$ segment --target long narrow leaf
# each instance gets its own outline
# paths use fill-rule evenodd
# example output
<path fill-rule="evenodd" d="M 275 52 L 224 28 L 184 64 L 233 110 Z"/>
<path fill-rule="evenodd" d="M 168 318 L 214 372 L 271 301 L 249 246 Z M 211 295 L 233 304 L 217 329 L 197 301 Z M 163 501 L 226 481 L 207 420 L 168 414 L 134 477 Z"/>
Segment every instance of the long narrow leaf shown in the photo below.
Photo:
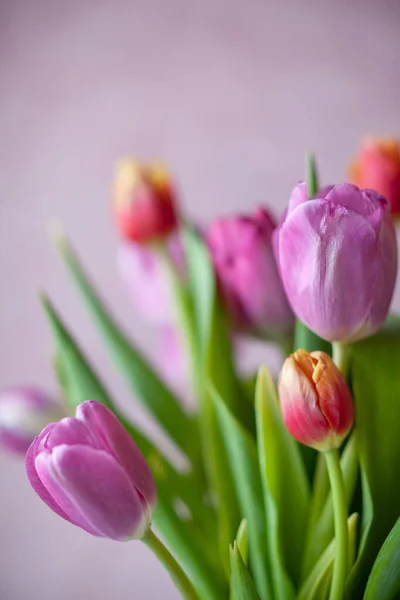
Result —
<path fill-rule="evenodd" d="M 395 484 L 398 478 L 398 467 L 400 463 L 400 446 L 396 424 L 400 422 L 400 327 L 395 324 L 385 328 L 377 335 L 357 343 L 351 348 L 353 397 L 355 402 L 357 447 L 360 461 L 363 489 L 363 515 L 362 532 L 359 554 L 348 585 L 348 598 L 355 600 L 361 597 L 370 571 L 381 546 L 395 524 L 399 515 L 400 497 L 400 486 Z"/>
<path fill-rule="evenodd" d="M 198 455 L 198 440 L 195 420 L 188 415 L 172 392 L 164 383 L 144 358 L 139 351 L 125 336 L 109 312 L 84 271 L 82 266 L 67 239 L 64 235 L 58 235 L 57 240 L 57 246 L 66 265 L 85 301 L 95 322 L 105 341 L 115 362 L 124 376 L 129 386 L 148 410 L 179 448 L 191 458 Z"/>
<path fill-rule="evenodd" d="M 239 508 L 233 480 L 229 466 L 229 461 L 218 424 L 214 405 L 208 391 L 208 383 L 211 382 L 220 393 L 226 394 L 228 403 L 237 410 L 239 389 L 232 361 L 232 352 L 218 303 L 214 273 L 207 250 L 195 232 L 185 227 L 183 234 L 186 260 L 188 268 L 191 305 L 192 328 L 191 333 L 192 360 L 196 361 L 197 374 L 196 382 L 199 404 L 199 421 L 203 450 L 204 460 L 210 487 L 217 500 L 217 510 L 218 520 L 216 526 L 219 538 L 219 550 L 227 573 L 229 573 L 229 545 L 233 542 L 240 519 Z"/>
<path fill-rule="evenodd" d="M 294 587 L 300 579 L 301 559 L 303 551 L 310 500 L 309 484 L 298 447 L 292 437 L 288 434 L 282 419 L 275 388 L 267 369 L 263 366 L 259 373 L 256 390 L 256 409 L 258 452 L 261 476 L 267 513 L 268 537 L 270 544 L 270 552 L 276 599 L 287 600 L 294 595 Z"/>
<path fill-rule="evenodd" d="M 234 594 L 235 600 L 259 600 L 255 585 L 241 555 L 240 551 L 236 542 L 235 542 L 230 552 L 231 560 L 231 583 Z"/>
<path fill-rule="evenodd" d="M 400 518 L 399 518 L 384 543 L 375 562 L 369 578 L 364 598 L 364 600 L 373 600 L 377 598 L 380 600 L 393 600 L 400 597 Z"/>
<path fill-rule="evenodd" d="M 272 599 L 272 586 L 268 552 L 268 533 L 266 523 L 262 489 L 258 467 L 257 449 L 253 439 L 232 414 L 216 390 L 212 389 L 211 392 L 228 455 L 230 462 L 230 468 L 234 478 L 237 494 L 243 514 L 247 521 L 249 536 L 249 564 L 254 577 L 257 590 L 262 600 Z"/>

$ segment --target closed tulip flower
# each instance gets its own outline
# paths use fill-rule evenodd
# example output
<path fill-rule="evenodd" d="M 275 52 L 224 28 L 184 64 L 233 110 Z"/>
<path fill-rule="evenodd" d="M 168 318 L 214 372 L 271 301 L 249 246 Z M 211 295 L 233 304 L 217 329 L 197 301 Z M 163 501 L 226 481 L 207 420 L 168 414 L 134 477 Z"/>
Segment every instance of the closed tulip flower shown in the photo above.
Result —
<path fill-rule="evenodd" d="M 387 199 L 390 205 L 393 215 L 400 216 L 400 144 L 395 138 L 377 138 L 369 137 L 362 140 L 359 152 L 355 160 L 351 163 L 349 173 L 351 181 L 358 186 L 362 188 L 371 188 L 377 191 Z"/>
<path fill-rule="evenodd" d="M 101 404 L 93 401 L 86 401 L 77 408 L 76 418 L 67 418 L 47 426 L 31 445 L 26 456 L 26 469 L 31 485 L 43 501 L 60 516 L 95 536 L 108 538 L 120 541 L 143 538 L 149 528 L 156 501 L 156 491 L 152 474 L 144 458 L 131 438 L 112 412 Z"/>
<path fill-rule="evenodd" d="M 272 239 L 275 223 L 265 208 L 259 208 L 251 216 L 237 216 L 220 219 L 212 223 L 208 231 L 207 239 L 223 299 L 235 329 L 263 336 L 284 334 L 291 331 L 293 324 L 293 315 L 285 295 L 273 252 Z"/>
<path fill-rule="evenodd" d="M 34 439 L 46 425 L 65 416 L 65 411 L 62 406 L 42 390 L 34 386 L 17 386 L 4 389 L 0 393 L 0 446 L 9 451 L 24 455 Z"/>
<path fill-rule="evenodd" d="M 290 434 L 298 441 L 317 450 L 324 451 L 339 447 L 349 432 L 353 424 L 354 416 L 353 402 L 347 385 L 341 373 L 329 356 L 322 352 L 314 352 L 310 354 L 303 350 L 299 350 L 287 358 L 282 368 L 279 380 L 279 395 L 283 419 Z"/>
<path fill-rule="evenodd" d="M 174 230 L 177 224 L 176 203 L 175 195 L 171 181 L 165 169 L 159 165 L 145 165 L 130 159 L 125 159 L 118 163 L 112 191 L 112 201 L 116 224 L 120 235 L 123 239 L 142 244 L 159 241 L 164 238 Z"/>
<path fill-rule="evenodd" d="M 301 182 L 293 191 L 285 217 L 275 235 L 275 249 L 285 290 L 295 314 L 312 330 L 326 340 L 337 342 L 351 342 L 368 336 L 379 330 L 387 315 L 393 293 L 397 271 L 397 243 L 388 203 L 379 193 L 369 189 L 361 190 L 353 184 L 336 185 L 322 190 L 315 198 L 308 200 L 306 185 Z"/>

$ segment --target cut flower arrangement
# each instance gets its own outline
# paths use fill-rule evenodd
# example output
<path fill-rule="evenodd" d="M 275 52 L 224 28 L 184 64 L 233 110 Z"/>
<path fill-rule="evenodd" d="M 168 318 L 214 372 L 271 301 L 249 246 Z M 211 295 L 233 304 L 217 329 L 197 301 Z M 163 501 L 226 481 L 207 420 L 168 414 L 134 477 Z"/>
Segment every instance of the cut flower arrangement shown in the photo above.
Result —
<path fill-rule="evenodd" d="M 65 233 L 55 232 L 55 244 L 114 362 L 134 394 L 185 459 L 176 462 L 122 413 L 116 400 L 80 348 L 77 340 L 47 295 L 41 298 L 54 338 L 56 371 L 62 402 L 55 402 L 37 388 L 22 386 L 2 391 L 0 399 L 0 440 L 3 446 L 25 454 L 27 477 L 39 497 L 59 516 L 93 535 L 117 541 L 142 540 L 166 568 L 184 600 L 287 600 L 400 599 L 400 486 L 398 482 L 400 459 L 400 318 L 388 314 L 397 275 L 397 245 L 393 218 L 399 206 L 400 157 L 394 142 L 367 140 L 351 170 L 352 183 L 319 188 L 314 160 L 308 160 L 306 181 L 295 185 L 287 209 L 277 225 L 265 206 L 246 216 L 229 216 L 201 229 L 188 222 L 179 207 L 170 175 L 160 165 L 143 165 L 127 158 L 119 164 L 112 190 L 113 213 L 121 241 L 118 262 L 137 309 L 159 331 L 163 365 L 157 371 L 123 331 L 92 284 Z M 237 366 L 237 339 L 244 335 L 277 344 L 285 357 L 276 382 L 263 364 L 254 378 L 244 378 Z M 191 410 L 183 404 L 164 374 L 171 367 L 186 370 L 196 404 Z"/>

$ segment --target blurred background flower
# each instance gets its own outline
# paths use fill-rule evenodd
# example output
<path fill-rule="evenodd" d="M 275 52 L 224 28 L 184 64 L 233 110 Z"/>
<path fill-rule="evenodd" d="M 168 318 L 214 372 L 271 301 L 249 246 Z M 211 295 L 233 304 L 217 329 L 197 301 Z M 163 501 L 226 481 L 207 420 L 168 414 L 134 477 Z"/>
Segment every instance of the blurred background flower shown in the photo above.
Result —
<path fill-rule="evenodd" d="M 36 386 L 15 386 L 0 391 L 0 446 L 7 450 L 23 456 L 34 439 L 45 426 L 66 416 L 66 411 L 62 404 Z"/>
<path fill-rule="evenodd" d="M 359 151 L 357 156 L 350 165 L 349 172 L 349 179 L 360 188 L 371 188 L 384 195 L 390 204 L 392 213 L 396 217 L 400 215 L 400 142 L 394 138 L 375 138 L 370 136 L 365 138 L 361 141 Z"/>

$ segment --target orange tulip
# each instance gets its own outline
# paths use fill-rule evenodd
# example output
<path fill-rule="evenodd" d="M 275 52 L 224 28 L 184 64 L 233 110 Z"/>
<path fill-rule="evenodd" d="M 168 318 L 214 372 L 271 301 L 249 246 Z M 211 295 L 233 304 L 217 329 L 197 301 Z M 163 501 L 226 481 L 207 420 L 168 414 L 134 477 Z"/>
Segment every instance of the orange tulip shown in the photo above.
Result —
<path fill-rule="evenodd" d="M 378 138 L 368 137 L 362 140 L 358 155 L 354 161 L 350 164 L 349 175 L 351 182 L 362 188 L 371 188 L 377 191 L 387 199 L 391 207 L 392 214 L 400 217 L 400 144 L 395 138 Z"/>

